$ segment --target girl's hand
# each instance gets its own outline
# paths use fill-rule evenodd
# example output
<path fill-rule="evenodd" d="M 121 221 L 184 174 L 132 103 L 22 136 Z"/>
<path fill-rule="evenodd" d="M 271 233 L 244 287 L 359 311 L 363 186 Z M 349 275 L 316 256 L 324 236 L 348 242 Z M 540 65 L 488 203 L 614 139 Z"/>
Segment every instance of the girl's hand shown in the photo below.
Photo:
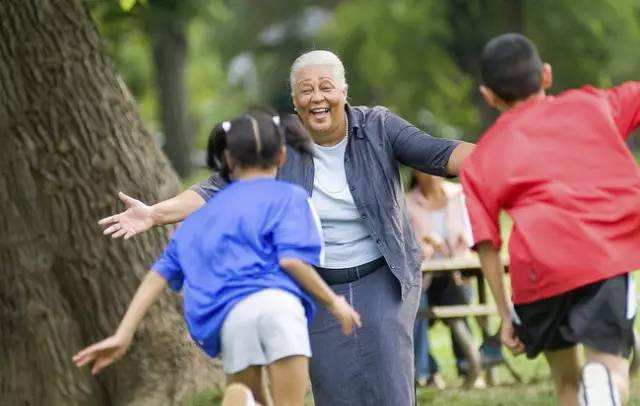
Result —
<path fill-rule="evenodd" d="M 116 334 L 90 346 L 77 353 L 73 358 L 73 360 L 77 367 L 81 367 L 93 361 L 94 361 L 91 373 L 95 375 L 121 357 L 125 354 L 131 343 L 131 338 L 128 336 Z"/>
<path fill-rule="evenodd" d="M 345 335 L 349 335 L 352 333 L 354 324 L 359 327 L 362 327 L 360 316 L 347 302 L 343 296 L 337 296 L 328 308 L 328 311 L 338 319 L 342 326 L 342 330 Z"/>
<path fill-rule="evenodd" d="M 119 191 L 119 197 L 125 204 L 127 208 L 125 211 L 115 215 L 101 219 L 98 224 L 108 226 L 103 232 L 104 235 L 110 235 L 115 238 L 124 236 L 125 240 L 137 234 L 148 230 L 154 225 L 154 221 L 152 215 L 153 210 L 150 206 Z"/>

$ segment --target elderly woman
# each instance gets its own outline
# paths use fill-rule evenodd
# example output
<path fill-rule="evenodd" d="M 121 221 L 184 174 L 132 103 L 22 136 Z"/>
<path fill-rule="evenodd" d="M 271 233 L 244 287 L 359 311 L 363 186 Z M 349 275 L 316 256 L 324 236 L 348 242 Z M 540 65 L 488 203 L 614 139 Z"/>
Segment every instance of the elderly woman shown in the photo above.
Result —
<path fill-rule="evenodd" d="M 384 107 L 358 107 L 347 105 L 347 86 L 343 64 L 336 55 L 327 51 L 312 51 L 299 56 L 291 66 L 290 80 L 294 109 L 314 140 L 314 155 L 302 154 L 289 148 L 285 164 L 279 171 L 277 178 L 300 185 L 307 190 L 320 218 L 325 245 L 325 264 L 317 270 L 326 282 L 361 314 L 363 326 L 351 336 L 343 336 L 340 327 L 326 311 L 319 309 L 310 327 L 310 336 L 313 355 L 310 368 L 315 405 L 370 405 L 409 406 L 415 403 L 413 360 L 413 326 L 420 295 L 420 252 L 407 217 L 399 170 L 401 164 L 438 176 L 457 175 L 462 161 L 474 149 L 472 144 L 431 137 Z M 104 233 L 127 238 L 156 225 L 179 221 L 210 199 L 225 183 L 219 175 L 214 176 L 169 200 L 150 206 L 122 194 L 128 210 L 101 221 L 108 226 Z"/>

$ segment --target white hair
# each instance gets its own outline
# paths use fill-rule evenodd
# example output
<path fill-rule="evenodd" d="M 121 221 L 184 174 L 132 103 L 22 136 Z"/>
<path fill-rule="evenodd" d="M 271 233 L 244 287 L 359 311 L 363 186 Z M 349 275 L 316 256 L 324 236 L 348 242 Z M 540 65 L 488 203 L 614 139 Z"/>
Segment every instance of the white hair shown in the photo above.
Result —
<path fill-rule="evenodd" d="M 337 55 L 332 52 L 324 50 L 315 50 L 303 54 L 296 58 L 291 67 L 290 72 L 290 84 L 292 92 L 294 88 L 296 74 L 302 69 L 311 66 L 329 66 L 332 70 L 332 75 L 337 84 L 346 90 L 347 88 L 344 65 Z"/>

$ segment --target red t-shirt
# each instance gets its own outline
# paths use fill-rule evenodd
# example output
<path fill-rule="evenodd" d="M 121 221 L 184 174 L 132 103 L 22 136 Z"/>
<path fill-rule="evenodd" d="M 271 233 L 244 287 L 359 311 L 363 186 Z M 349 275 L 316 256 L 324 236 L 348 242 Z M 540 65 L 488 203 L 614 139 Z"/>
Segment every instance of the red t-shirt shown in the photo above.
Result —
<path fill-rule="evenodd" d="M 488 240 L 498 249 L 501 244 L 498 221 L 501 208 L 509 214 L 514 224 L 509 245 L 511 282 L 514 303 L 523 304 L 557 295 L 597 281 L 640 269 L 640 170 L 624 141 L 633 130 L 640 125 L 640 82 L 629 82 L 608 91 L 587 87 L 524 102 L 505 112 L 483 136 L 475 150 L 462 166 L 461 175 L 475 243 Z"/>

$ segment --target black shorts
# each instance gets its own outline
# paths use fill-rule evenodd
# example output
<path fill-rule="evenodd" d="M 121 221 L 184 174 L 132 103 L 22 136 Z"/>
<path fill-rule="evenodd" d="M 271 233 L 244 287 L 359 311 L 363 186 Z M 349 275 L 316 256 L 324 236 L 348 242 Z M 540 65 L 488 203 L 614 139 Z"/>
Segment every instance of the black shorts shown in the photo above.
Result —
<path fill-rule="evenodd" d="M 526 353 L 529 358 L 535 358 L 540 352 L 560 350 L 581 344 L 603 352 L 628 358 L 633 344 L 633 327 L 635 315 L 635 295 L 629 274 L 626 274 L 593 283 L 553 297 L 522 305 L 516 305 L 513 322 L 516 333 L 525 346 Z"/>

